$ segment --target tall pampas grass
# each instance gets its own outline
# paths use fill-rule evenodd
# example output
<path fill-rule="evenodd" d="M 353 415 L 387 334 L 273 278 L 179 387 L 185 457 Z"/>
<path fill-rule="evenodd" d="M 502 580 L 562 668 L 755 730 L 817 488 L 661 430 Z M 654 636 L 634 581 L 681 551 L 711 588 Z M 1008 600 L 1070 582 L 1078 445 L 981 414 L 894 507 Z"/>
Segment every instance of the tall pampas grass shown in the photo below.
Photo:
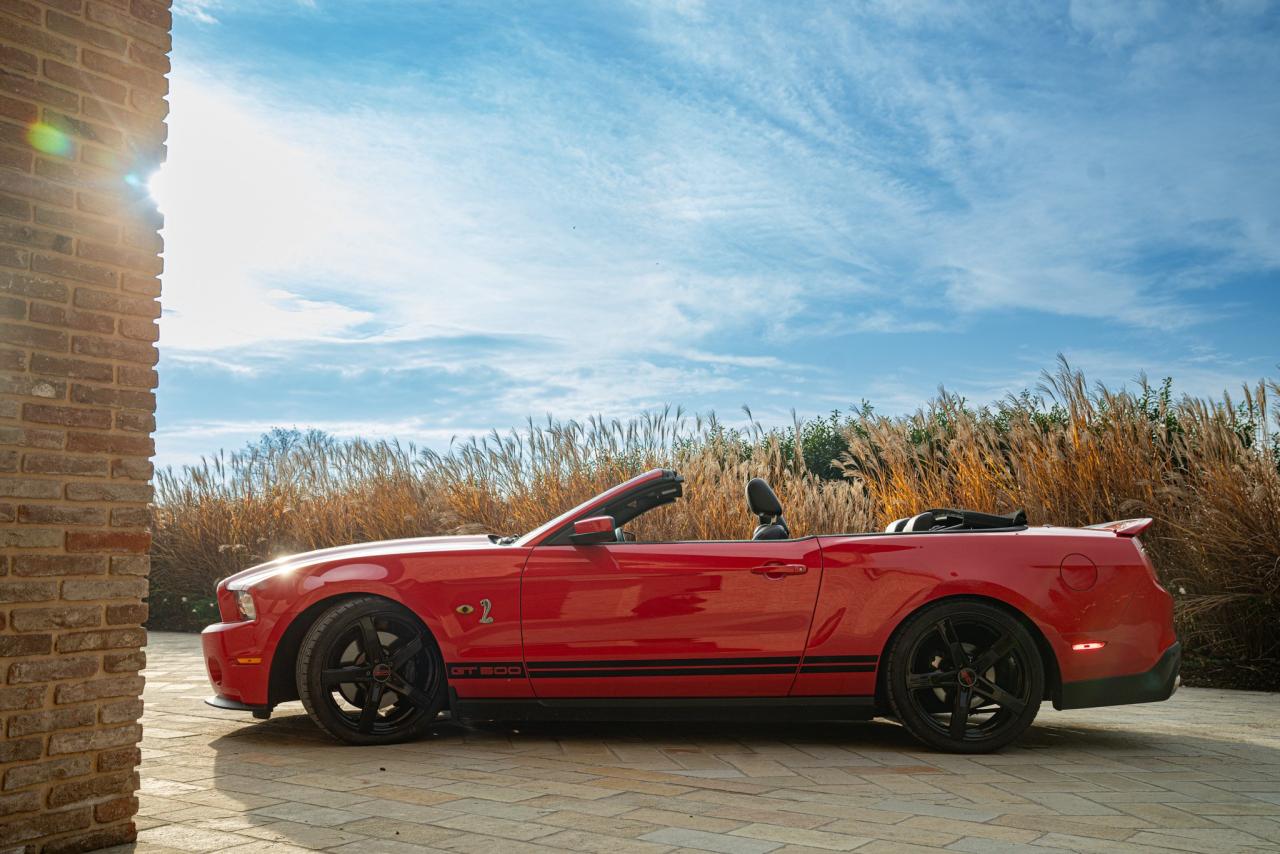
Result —
<path fill-rule="evenodd" d="M 423 451 L 393 442 L 339 440 L 321 433 L 275 432 L 241 452 L 216 455 L 195 466 L 161 472 L 157 478 L 152 583 L 153 626 L 191 629 L 214 618 L 210 594 L 218 579 L 247 566 L 282 554 L 352 542 L 449 533 L 520 534 L 638 472 L 657 467 L 676 468 L 685 478 L 685 498 L 632 524 L 640 539 L 743 539 L 755 524 L 744 506 L 743 486 L 753 475 L 768 478 L 784 504 L 794 535 L 877 530 L 889 521 L 934 507 L 963 507 L 998 512 L 1024 508 L 1033 524 L 1082 525 L 1143 514 L 1157 521 L 1144 540 L 1177 604 L 1179 631 L 1188 650 L 1257 671 L 1255 682 L 1280 688 L 1280 470 L 1280 388 L 1273 380 L 1244 388 L 1238 399 L 1174 398 L 1169 383 L 1113 389 L 1091 384 L 1064 361 L 1033 391 L 978 408 L 946 391 L 911 416 L 880 417 L 869 406 L 850 415 L 798 422 L 786 429 L 730 429 L 716 419 L 669 408 L 629 420 L 545 421 L 456 443 L 446 452 Z"/>

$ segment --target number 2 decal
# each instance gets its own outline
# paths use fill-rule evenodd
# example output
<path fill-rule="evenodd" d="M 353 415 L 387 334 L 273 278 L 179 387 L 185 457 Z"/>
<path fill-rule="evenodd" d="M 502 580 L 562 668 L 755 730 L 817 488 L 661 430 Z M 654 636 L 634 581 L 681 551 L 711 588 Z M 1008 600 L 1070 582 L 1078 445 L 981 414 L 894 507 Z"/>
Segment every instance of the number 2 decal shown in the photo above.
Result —
<path fill-rule="evenodd" d="M 479 621 L 482 624 L 490 624 L 494 622 L 493 618 L 490 615 L 492 604 L 488 598 L 479 600 L 482 611 L 482 615 Z"/>

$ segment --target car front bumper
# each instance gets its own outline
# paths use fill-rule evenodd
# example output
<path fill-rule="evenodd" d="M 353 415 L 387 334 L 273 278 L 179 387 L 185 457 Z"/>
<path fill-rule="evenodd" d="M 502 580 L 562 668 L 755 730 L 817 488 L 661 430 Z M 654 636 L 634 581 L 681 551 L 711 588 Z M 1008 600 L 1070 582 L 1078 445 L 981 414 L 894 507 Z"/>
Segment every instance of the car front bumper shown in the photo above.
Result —
<path fill-rule="evenodd" d="M 1060 696 L 1053 698 L 1055 709 L 1062 710 L 1162 701 L 1170 698 L 1180 684 L 1181 645 L 1175 641 L 1162 655 L 1150 670 L 1135 674 L 1065 683 L 1061 687 Z"/>
<path fill-rule="evenodd" d="M 210 682 L 216 694 L 208 703 L 219 708 L 253 711 L 267 710 L 270 659 L 264 656 L 258 625 L 247 621 L 216 623 L 205 628 L 201 636 L 205 662 Z"/>

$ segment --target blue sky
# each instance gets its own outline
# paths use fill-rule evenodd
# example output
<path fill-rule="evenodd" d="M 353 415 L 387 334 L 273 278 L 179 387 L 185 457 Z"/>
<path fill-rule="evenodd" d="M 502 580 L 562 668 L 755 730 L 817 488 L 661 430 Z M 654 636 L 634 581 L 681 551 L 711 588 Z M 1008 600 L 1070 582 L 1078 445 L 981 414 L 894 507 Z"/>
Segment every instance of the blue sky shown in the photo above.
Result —
<path fill-rule="evenodd" d="M 335 0 L 176 0 L 169 162 L 152 183 L 167 217 L 158 454 L 161 464 L 187 462 L 276 426 L 316 426 L 345 435 L 392 436 L 429 445 L 546 415 L 624 417 L 667 403 L 736 420 L 744 403 L 766 424 L 871 400 L 882 413 L 911 411 L 943 384 L 980 402 L 1033 386 L 1058 353 L 1108 384 L 1172 374 L 1183 392 L 1214 395 L 1280 371 L 1280 41 L 1280 10 L 1270 2 L 875 3 L 550 2 L 521 4 Z"/>

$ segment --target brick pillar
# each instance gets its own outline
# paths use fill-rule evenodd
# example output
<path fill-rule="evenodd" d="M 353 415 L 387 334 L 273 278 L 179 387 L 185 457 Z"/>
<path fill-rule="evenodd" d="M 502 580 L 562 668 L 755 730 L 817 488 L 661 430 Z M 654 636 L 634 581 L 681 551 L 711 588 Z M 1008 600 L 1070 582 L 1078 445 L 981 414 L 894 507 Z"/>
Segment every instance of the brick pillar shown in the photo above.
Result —
<path fill-rule="evenodd" d="M 83 851 L 133 839 L 142 680 L 150 489 L 161 240 L 159 216 L 145 192 L 145 179 L 163 160 L 170 23 L 169 3 L 152 0 L 0 0 L 0 547 L 0 852 Z"/>

